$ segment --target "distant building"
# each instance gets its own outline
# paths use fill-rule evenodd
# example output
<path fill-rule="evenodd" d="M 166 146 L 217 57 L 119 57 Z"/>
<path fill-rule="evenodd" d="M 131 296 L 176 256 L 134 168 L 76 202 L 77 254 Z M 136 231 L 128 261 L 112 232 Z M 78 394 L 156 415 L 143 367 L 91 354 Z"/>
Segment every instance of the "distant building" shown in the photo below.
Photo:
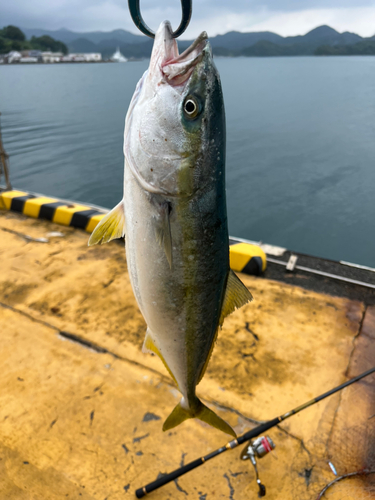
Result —
<path fill-rule="evenodd" d="M 56 63 L 60 62 L 64 55 L 62 52 L 55 52 L 45 51 L 47 52 L 42 52 L 41 56 L 44 63 Z"/>
<path fill-rule="evenodd" d="M 42 52 L 39 50 L 24 50 L 20 52 L 22 56 L 19 62 L 23 63 L 28 62 L 26 63 L 33 62 L 31 63 L 38 62 L 42 62 Z M 35 62 L 34 58 L 35 59 L 37 60 Z"/>
<path fill-rule="evenodd" d="M 61 61 L 64 62 L 99 62 L 103 59 L 100 53 L 72 53 L 63 57 L 62 57 Z"/>
<path fill-rule="evenodd" d="M 28 52 L 28 56 L 30 57 L 34 57 L 41 58 L 42 56 L 42 51 L 38 50 L 29 50 Z"/>
<path fill-rule="evenodd" d="M 39 58 L 38 57 L 34 57 L 24 56 L 26 57 L 21 57 L 19 61 L 21 63 L 37 63 L 39 62 Z"/>
<path fill-rule="evenodd" d="M 115 53 L 111 56 L 110 60 L 114 62 L 127 62 L 127 58 L 122 55 L 118 46 L 117 49 Z"/>
<path fill-rule="evenodd" d="M 12 51 L 8 53 L 7 58 L 8 63 L 11 63 L 20 62 L 22 55 L 20 52 L 16 51 Z"/>
<path fill-rule="evenodd" d="M 83 54 L 75 54 L 71 53 L 73 54 L 69 54 L 62 57 L 61 60 L 63 62 L 85 62 L 85 60 L 83 56 Z"/>
<path fill-rule="evenodd" d="M 102 57 L 101 53 L 87 53 L 82 55 L 86 56 L 85 57 L 86 62 L 100 62 L 102 61 Z"/>

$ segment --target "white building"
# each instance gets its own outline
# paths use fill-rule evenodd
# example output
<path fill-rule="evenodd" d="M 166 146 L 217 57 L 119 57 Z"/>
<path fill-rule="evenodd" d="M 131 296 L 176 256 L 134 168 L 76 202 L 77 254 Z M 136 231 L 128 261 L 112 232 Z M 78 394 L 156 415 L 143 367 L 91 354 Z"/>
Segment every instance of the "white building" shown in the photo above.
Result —
<path fill-rule="evenodd" d="M 117 49 L 115 53 L 111 56 L 110 60 L 114 62 L 127 62 L 127 58 L 123 56 L 118 46 Z"/>
<path fill-rule="evenodd" d="M 72 53 L 61 58 L 62 62 L 101 62 L 102 58 L 101 53 Z"/>
<path fill-rule="evenodd" d="M 22 56 L 20 52 L 16 51 L 10 51 L 8 55 L 8 63 L 19 62 Z"/>
<path fill-rule="evenodd" d="M 86 54 L 81 54 L 85 57 L 85 61 L 88 62 L 100 62 L 102 61 L 102 57 L 101 53 L 84 53 Z"/>
<path fill-rule="evenodd" d="M 34 57 L 26 56 L 25 57 L 21 57 L 19 61 L 21 63 L 37 63 L 38 61 L 38 57 Z"/>
<path fill-rule="evenodd" d="M 41 56 L 42 54 L 43 63 L 59 63 L 63 56 L 63 53 L 61 52 L 50 52 L 46 51 L 48 52 L 42 52 Z"/>

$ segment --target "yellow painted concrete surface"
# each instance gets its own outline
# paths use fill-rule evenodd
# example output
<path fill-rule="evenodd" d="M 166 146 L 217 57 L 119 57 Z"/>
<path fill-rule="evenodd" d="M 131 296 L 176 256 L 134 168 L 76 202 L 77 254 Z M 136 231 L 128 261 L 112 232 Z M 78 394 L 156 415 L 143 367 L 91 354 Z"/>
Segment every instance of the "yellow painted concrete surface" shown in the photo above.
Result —
<path fill-rule="evenodd" d="M 160 360 L 140 352 L 146 327 L 134 299 L 128 278 L 123 245 L 113 242 L 105 246 L 88 248 L 85 232 L 0 210 L 0 319 L 2 367 L 0 373 L 0 499 L 40 500 L 65 498 L 110 500 L 134 497 L 134 490 L 155 479 L 159 473 L 168 472 L 225 444 L 227 436 L 198 421 L 188 421 L 168 434 L 161 431 L 162 423 L 180 398 Z M 241 434 L 261 421 L 270 419 L 341 383 L 371 366 L 375 360 L 375 309 L 365 311 L 362 303 L 315 293 L 280 283 L 240 275 L 256 300 L 226 319 L 204 379 L 198 388 L 198 394 Z M 374 376 L 296 415 L 268 432 L 278 448 L 257 464 L 269 499 L 315 499 L 323 487 L 335 478 L 328 465 L 330 459 L 339 475 L 375 465 L 375 405 Z M 151 494 L 150 498 L 210 500 L 224 498 L 235 500 L 257 499 L 253 470 L 247 462 L 239 462 L 239 448 L 224 454 L 167 486 Z M 375 499 L 375 477 L 370 475 L 343 480 L 331 487 L 323 499 Z M 67 332 L 81 339 L 81 343 L 68 341 L 59 332 Z M 97 346 L 96 350 L 83 346 L 85 341 Z M 48 238 L 48 243 L 36 242 L 32 238 Z M 59 231 L 64 236 L 50 236 L 51 231 Z"/>

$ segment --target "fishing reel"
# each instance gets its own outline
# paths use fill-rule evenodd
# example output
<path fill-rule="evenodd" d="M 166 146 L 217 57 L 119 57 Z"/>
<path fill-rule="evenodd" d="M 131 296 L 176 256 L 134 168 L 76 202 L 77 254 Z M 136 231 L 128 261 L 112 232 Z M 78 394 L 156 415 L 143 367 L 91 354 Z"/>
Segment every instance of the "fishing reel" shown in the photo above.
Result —
<path fill-rule="evenodd" d="M 258 497 L 264 497 L 266 494 L 266 487 L 260 482 L 257 466 L 256 458 L 261 458 L 271 452 L 275 447 L 274 442 L 267 436 L 261 436 L 255 440 L 248 443 L 242 451 L 240 457 L 243 460 L 250 460 L 254 468 L 256 476 L 256 481 L 259 488 Z"/>

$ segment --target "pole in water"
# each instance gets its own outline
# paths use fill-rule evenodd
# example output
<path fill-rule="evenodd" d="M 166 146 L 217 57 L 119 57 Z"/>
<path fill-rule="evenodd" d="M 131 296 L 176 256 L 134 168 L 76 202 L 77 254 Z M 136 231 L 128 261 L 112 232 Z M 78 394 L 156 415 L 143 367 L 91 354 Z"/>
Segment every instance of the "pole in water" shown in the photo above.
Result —
<path fill-rule="evenodd" d="M 128 3 L 130 14 L 134 23 L 139 30 L 148 37 L 155 38 L 155 34 L 147 25 L 143 19 L 140 10 L 139 0 L 128 0 Z M 191 17 L 192 13 L 192 0 L 181 0 L 182 15 L 182 19 L 180 24 L 176 31 L 171 35 L 175 38 L 179 37 L 187 28 L 190 22 Z"/>
<path fill-rule="evenodd" d="M 1 121 L 0 124 L 0 178 L 3 170 L 6 184 L 6 188 L 7 190 L 11 190 L 12 188 L 9 177 L 9 156 L 6 152 L 3 146 L 1 134 Z M 1 112 L 0 115 L 1 117 Z"/>
<path fill-rule="evenodd" d="M 267 422 L 258 426 L 239 437 L 229 442 L 224 446 L 204 456 L 197 459 L 143 487 L 138 489 L 135 493 L 137 498 L 141 498 L 147 494 L 176 479 L 182 475 L 205 463 L 209 460 L 228 450 L 232 449 L 243 443 L 252 439 L 264 433 L 271 428 L 290 417 L 328 397 L 342 390 L 350 385 L 375 372 L 375 366 L 365 372 L 307 402 Z"/>

